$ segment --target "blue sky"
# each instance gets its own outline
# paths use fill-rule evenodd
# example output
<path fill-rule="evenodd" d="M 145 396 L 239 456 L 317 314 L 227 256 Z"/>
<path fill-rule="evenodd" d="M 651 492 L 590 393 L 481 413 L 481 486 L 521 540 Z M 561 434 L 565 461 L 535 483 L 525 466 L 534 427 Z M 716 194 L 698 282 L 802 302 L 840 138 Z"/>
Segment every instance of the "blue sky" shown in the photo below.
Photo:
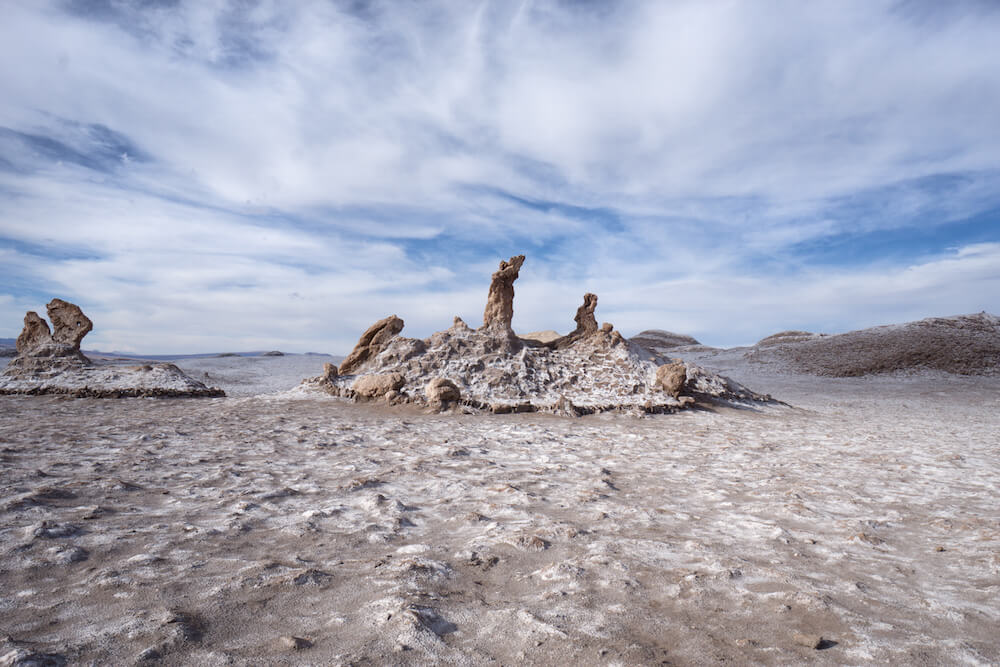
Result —
<path fill-rule="evenodd" d="M 1000 309 L 1000 11 L 993 2 L 709 2 L 497 2 L 229 1 L 7 0 L 0 37 L 0 335 L 17 336 L 23 314 L 57 296 L 79 303 L 97 324 L 86 346 L 153 353 L 259 349 L 345 353 L 369 323 L 394 312 L 407 322 L 404 333 L 422 337 L 449 325 L 454 315 L 479 323 L 490 275 L 499 260 L 521 252 L 528 256 L 516 288 L 515 329 L 567 331 L 585 291 L 600 295 L 597 317 L 629 335 L 651 327 L 683 332 L 715 345 L 743 345 L 785 328 L 832 332 L 934 316 Z"/>

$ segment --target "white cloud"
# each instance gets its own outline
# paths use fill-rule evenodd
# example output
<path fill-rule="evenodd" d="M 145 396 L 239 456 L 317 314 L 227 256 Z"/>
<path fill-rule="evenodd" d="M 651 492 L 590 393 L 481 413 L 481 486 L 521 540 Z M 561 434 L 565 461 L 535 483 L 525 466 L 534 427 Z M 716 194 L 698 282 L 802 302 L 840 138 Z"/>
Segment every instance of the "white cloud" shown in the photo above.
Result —
<path fill-rule="evenodd" d="M 813 266 L 795 247 L 847 234 L 937 224 L 1000 206 L 1000 51 L 993 49 L 1000 13 L 986 4 L 958 3 L 940 7 L 860 0 L 834 3 L 642 2 L 614 7 L 548 3 L 369 3 L 363 12 L 335 2 L 186 3 L 139 11 L 117 3 L 101 18 L 64 11 L 65 4 L 6 3 L 0 29 L 0 58 L 18 65 L 0 69 L 0 124 L 16 134 L 0 135 L 0 240 L 8 281 L 0 312 L 10 328 L 46 294 L 77 298 L 97 318 L 90 345 L 185 351 L 247 347 L 346 350 L 370 321 L 395 310 L 419 336 L 446 325 L 453 313 L 477 321 L 485 284 L 499 257 L 528 252 L 517 319 L 523 329 L 566 328 L 584 290 L 598 292 L 605 317 L 627 332 L 663 326 L 724 343 L 744 342 L 789 327 L 838 329 L 957 310 L 999 309 L 992 244 L 912 250 L 904 259 L 845 268 Z M 20 149 L 16 133 L 53 138 L 83 156 L 95 146 L 87 128 L 96 123 L 122 135 L 139 151 L 102 171 L 54 161 L 43 145 Z"/>

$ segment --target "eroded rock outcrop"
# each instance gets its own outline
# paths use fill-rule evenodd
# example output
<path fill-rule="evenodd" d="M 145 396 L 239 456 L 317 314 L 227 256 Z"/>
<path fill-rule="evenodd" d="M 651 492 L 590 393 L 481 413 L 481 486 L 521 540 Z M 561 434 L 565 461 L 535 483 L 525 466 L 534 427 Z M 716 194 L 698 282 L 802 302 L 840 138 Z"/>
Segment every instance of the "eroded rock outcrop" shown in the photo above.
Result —
<path fill-rule="evenodd" d="M 52 341 L 51 333 L 47 322 L 34 311 L 28 311 L 24 318 L 24 327 L 16 342 L 16 351 L 20 354 L 24 353 L 41 345 Z"/>
<path fill-rule="evenodd" d="M 514 282 L 519 276 L 519 271 L 525 260 L 525 255 L 518 255 L 500 263 L 498 271 L 492 274 L 491 282 L 484 314 L 483 329 L 496 329 L 513 334 L 511 326 L 513 314 Z"/>
<path fill-rule="evenodd" d="M 53 325 L 52 338 L 55 342 L 69 345 L 78 350 L 82 340 L 93 328 L 93 323 L 82 311 L 78 306 L 54 297 L 47 306 L 47 311 L 49 318 Z"/>
<path fill-rule="evenodd" d="M 524 261 L 523 254 L 501 262 L 499 270 L 492 276 L 482 328 L 473 330 L 457 317 L 451 327 L 421 340 L 398 335 L 403 323 L 390 327 L 386 318 L 366 331 L 356 349 L 365 349 L 352 364 L 342 364 L 337 376 L 326 375 L 303 381 L 303 390 L 319 389 L 337 396 L 415 403 L 438 410 L 455 403 L 464 409 L 500 413 L 542 411 L 565 415 L 582 415 L 600 411 L 667 412 L 683 408 L 697 399 L 746 402 L 767 400 L 730 380 L 691 365 L 686 366 L 626 341 L 608 322 L 599 328 L 595 316 L 597 296 L 587 293 L 575 316 L 576 328 L 569 335 L 548 340 L 518 338 L 512 330 L 514 282 Z M 376 350 L 372 342 L 384 331 L 390 332 Z"/>
<path fill-rule="evenodd" d="M 569 334 L 550 343 L 554 348 L 565 348 L 584 338 L 596 334 L 600 331 L 610 333 L 613 327 L 605 322 L 605 328 L 599 329 L 594 313 L 599 298 L 593 293 L 586 293 L 583 298 L 583 304 L 579 307 L 575 316 L 576 328 Z"/>
<path fill-rule="evenodd" d="M 81 340 L 93 329 L 93 324 L 77 305 L 54 298 L 47 306 L 53 329 L 35 312 L 29 311 L 24 318 L 24 328 L 17 340 L 17 354 L 0 375 L 0 394 L 64 394 L 81 397 L 160 397 L 223 396 L 222 390 L 207 387 L 189 377 L 173 364 L 157 364 L 129 367 L 110 365 L 96 365 L 80 351 Z"/>
<path fill-rule="evenodd" d="M 374 324 L 364 332 L 353 350 L 341 364 L 338 369 L 339 374 L 346 375 L 353 373 L 368 360 L 376 355 L 384 349 L 388 342 L 398 335 L 403 328 L 404 324 L 403 320 L 394 315 L 390 315 Z"/>

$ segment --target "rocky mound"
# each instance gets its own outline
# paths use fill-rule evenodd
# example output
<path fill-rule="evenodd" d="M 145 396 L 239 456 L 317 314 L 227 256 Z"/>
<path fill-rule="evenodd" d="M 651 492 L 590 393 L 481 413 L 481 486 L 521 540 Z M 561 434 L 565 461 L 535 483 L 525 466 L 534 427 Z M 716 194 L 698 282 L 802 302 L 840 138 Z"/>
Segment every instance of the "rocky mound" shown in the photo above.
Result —
<path fill-rule="evenodd" d="M 461 404 L 468 409 L 501 412 L 542 411 L 574 415 L 613 410 L 636 412 L 668 412 L 690 405 L 697 399 L 729 401 L 768 401 L 770 397 L 760 396 L 730 380 L 654 353 L 624 339 L 608 322 L 599 327 L 594 316 L 598 296 L 587 293 L 575 317 L 576 328 L 566 336 L 529 338 L 519 337 L 511 329 L 515 280 L 524 261 L 524 255 L 502 261 L 491 282 L 482 326 L 474 330 L 456 317 L 453 326 L 424 340 L 399 336 L 404 322 L 394 314 L 376 323 L 363 334 L 357 346 L 338 368 L 328 363 L 323 376 L 303 381 L 303 389 L 319 389 L 338 396 L 422 404 L 441 409 Z"/>
<path fill-rule="evenodd" d="M 80 342 L 94 326 L 77 305 L 54 298 L 46 307 L 53 329 L 36 312 L 30 311 L 24 317 L 24 328 L 16 342 L 17 355 L 0 375 L 0 394 L 64 394 L 81 397 L 157 397 L 224 396 L 221 390 L 208 387 L 186 375 L 174 364 L 160 364 L 129 367 L 95 365 L 80 350 Z"/>
<path fill-rule="evenodd" d="M 701 345 L 701 343 L 694 338 L 690 336 L 662 330 L 653 329 L 643 331 L 629 339 L 633 343 L 638 345 L 653 353 L 663 355 L 666 351 L 677 347 L 693 345 Z"/>
<path fill-rule="evenodd" d="M 801 342 L 818 338 L 824 336 L 824 334 L 817 334 L 809 332 L 792 330 L 777 333 L 766 337 L 757 342 L 754 347 L 767 347 L 789 343 Z"/>
<path fill-rule="evenodd" d="M 803 332 L 786 332 L 765 338 L 744 355 L 750 361 L 781 366 L 795 372 L 827 376 L 845 377 L 897 372 L 932 370 L 964 375 L 1000 375 L 1000 318 L 986 313 L 941 318 L 930 318 L 905 324 L 882 326 L 835 335 L 820 335 Z"/>

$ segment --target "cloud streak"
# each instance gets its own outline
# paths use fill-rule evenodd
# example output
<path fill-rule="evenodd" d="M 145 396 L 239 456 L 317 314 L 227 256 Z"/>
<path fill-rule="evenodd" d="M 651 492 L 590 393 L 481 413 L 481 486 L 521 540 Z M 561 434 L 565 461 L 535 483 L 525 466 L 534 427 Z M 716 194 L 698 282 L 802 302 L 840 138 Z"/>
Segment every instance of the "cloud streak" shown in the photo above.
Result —
<path fill-rule="evenodd" d="M 525 329 L 564 328 L 585 289 L 599 293 L 603 315 L 629 334 L 650 326 L 685 331 L 717 344 L 744 343 L 790 327 L 838 330 L 896 319 L 1000 308 L 995 243 L 1000 242 L 1000 54 L 992 46 L 1000 15 L 989 3 L 842 2 L 838 3 L 634 2 L 610 9 L 585 3 L 123 3 L 107 2 L 9 3 L 0 30 L 0 52 L 13 66 L 0 71 L 0 244 L 6 275 L 0 282 L 2 326 L 15 334 L 23 311 L 57 295 L 80 300 L 95 313 L 94 345 L 160 352 L 253 347 L 345 351 L 369 321 L 397 311 L 412 335 L 425 335 L 458 314 L 476 322 L 489 274 L 500 257 L 527 252 L 515 323 Z"/>

